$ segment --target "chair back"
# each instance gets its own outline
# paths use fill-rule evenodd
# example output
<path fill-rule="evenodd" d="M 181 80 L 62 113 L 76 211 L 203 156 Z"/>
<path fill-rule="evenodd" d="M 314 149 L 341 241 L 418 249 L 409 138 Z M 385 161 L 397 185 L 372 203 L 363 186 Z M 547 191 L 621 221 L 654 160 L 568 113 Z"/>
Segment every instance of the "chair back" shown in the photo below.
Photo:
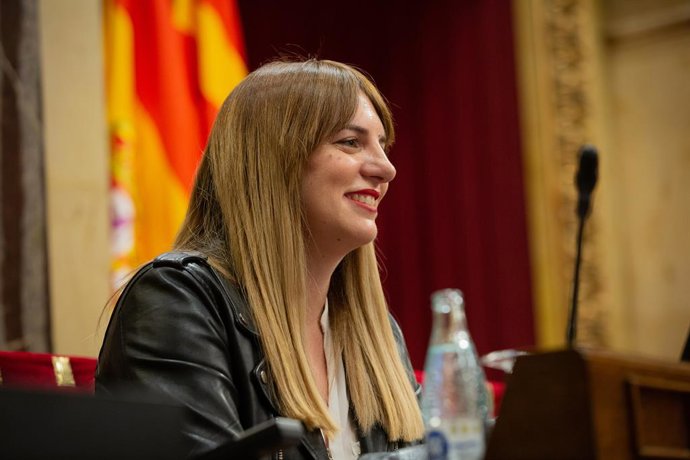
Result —
<path fill-rule="evenodd" d="M 97 363 L 95 358 L 60 355 L 44 353 L 0 351 L 0 385 L 7 387 L 48 390 L 53 390 L 94 393 L 94 375 Z"/>

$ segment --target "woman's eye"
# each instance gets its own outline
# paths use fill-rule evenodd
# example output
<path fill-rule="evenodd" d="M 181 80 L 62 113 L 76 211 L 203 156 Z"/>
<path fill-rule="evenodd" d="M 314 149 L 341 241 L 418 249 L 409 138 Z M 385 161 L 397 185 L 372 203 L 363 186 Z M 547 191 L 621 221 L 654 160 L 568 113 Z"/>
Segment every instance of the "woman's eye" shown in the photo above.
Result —
<path fill-rule="evenodd" d="M 355 138 L 346 138 L 348 139 L 343 139 L 337 142 L 340 144 L 349 147 L 354 147 L 352 148 L 358 147 L 359 144 L 357 139 Z"/>

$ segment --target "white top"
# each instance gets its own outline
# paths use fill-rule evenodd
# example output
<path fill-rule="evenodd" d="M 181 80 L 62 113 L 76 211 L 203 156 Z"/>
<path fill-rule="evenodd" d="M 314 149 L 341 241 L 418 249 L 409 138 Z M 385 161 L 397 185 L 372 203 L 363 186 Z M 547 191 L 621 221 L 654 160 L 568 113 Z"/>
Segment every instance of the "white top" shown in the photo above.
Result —
<path fill-rule="evenodd" d="M 333 460 L 346 460 L 357 459 L 360 455 L 360 446 L 355 434 L 349 415 L 349 403 L 343 363 L 341 352 L 336 355 L 333 345 L 328 312 L 328 302 L 327 300 L 320 321 L 321 328 L 324 335 L 324 349 L 326 360 L 329 398 L 328 403 L 329 413 L 340 429 L 335 435 L 328 440 L 328 446 Z"/>

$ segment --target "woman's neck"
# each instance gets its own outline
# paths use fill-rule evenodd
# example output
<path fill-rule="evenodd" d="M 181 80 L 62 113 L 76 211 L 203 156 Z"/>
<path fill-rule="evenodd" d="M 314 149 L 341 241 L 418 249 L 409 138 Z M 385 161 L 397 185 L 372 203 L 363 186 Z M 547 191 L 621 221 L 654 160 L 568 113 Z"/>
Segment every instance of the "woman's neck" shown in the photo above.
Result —
<path fill-rule="evenodd" d="M 330 284 L 331 273 L 314 273 L 310 271 L 307 275 L 307 302 L 306 319 L 308 327 L 315 326 L 319 324 L 325 305 Z"/>
<path fill-rule="evenodd" d="M 307 256 L 307 293 L 307 308 L 306 315 L 307 327 L 313 327 L 320 324 L 320 319 L 324 309 L 329 289 L 332 276 L 340 260 L 332 260 L 312 254 Z"/>
<path fill-rule="evenodd" d="M 339 262 L 331 258 L 323 257 L 323 254 L 313 251 L 308 251 L 307 256 L 306 292 L 307 302 L 305 320 L 305 349 L 316 385 L 321 396 L 327 405 L 329 400 L 328 367 L 325 351 L 324 340 L 325 331 L 321 328 L 321 319 L 326 302 L 332 275 Z"/>

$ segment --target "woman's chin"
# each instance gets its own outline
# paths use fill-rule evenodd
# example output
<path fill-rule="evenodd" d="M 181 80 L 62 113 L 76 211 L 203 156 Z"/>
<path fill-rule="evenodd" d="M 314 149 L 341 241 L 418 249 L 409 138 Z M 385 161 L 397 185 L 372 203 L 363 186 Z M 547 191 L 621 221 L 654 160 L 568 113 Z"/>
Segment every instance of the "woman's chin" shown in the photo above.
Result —
<path fill-rule="evenodd" d="M 373 228 L 368 228 L 363 230 L 357 234 L 355 238 L 353 238 L 353 250 L 366 245 L 372 242 L 376 239 L 378 231 L 376 226 L 374 224 Z"/>

